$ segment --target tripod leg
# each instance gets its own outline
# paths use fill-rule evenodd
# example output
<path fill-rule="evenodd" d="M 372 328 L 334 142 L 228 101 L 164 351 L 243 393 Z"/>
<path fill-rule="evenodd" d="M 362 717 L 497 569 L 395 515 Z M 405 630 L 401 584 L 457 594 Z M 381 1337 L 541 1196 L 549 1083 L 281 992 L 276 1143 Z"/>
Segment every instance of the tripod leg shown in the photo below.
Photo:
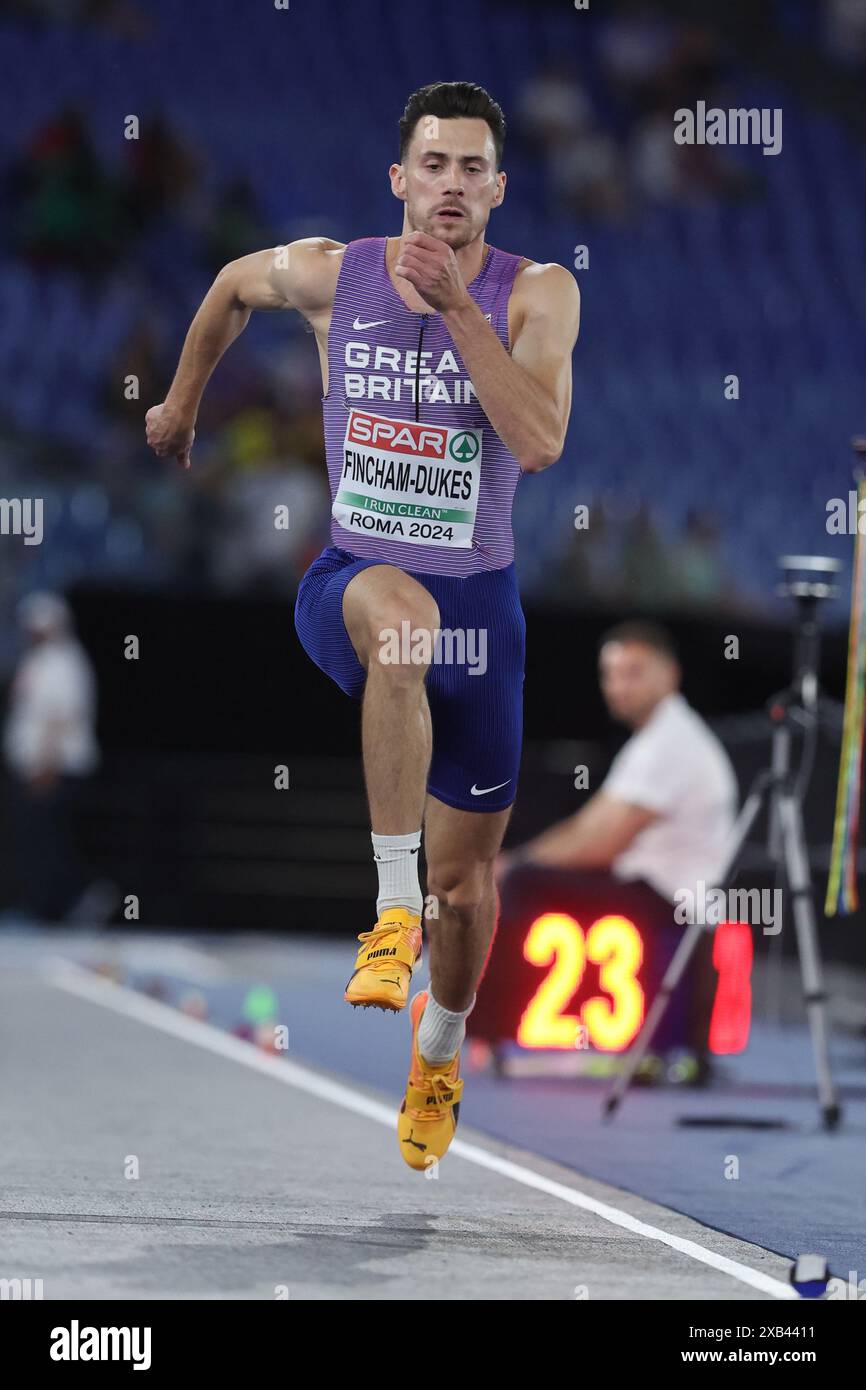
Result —
<path fill-rule="evenodd" d="M 696 949 L 705 926 L 699 922 L 688 926 L 667 969 L 658 993 L 649 1009 L 643 1026 L 627 1056 L 624 1070 L 617 1078 L 604 1103 L 602 1114 L 604 1119 L 610 1118 L 618 1107 L 639 1066 L 666 1009 L 670 998 Z M 734 872 L 747 837 L 763 803 L 765 779 L 762 775 L 746 800 L 731 833 L 727 847 L 725 868 L 720 877 L 721 882 L 727 882 Z"/>
<path fill-rule="evenodd" d="M 746 840 L 753 824 L 764 803 L 766 793 L 764 789 L 765 774 L 757 779 L 756 788 L 749 793 L 730 833 L 724 858 L 724 866 L 718 876 L 718 886 L 727 885 L 735 875 L 740 857 Z"/>
<path fill-rule="evenodd" d="M 792 899 L 792 910 L 797 939 L 804 995 L 810 1029 L 817 1076 L 819 1098 L 825 1127 L 832 1130 L 838 1123 L 841 1113 L 836 1097 L 829 1061 L 825 1006 L 826 998 L 815 920 L 810 872 L 799 805 L 791 794 L 785 794 L 778 799 L 779 818 L 782 835 L 788 886 Z"/>
<path fill-rule="evenodd" d="M 638 1069 L 659 1024 L 668 1006 L 669 1001 L 697 947 L 703 931 L 707 929 L 701 922 L 689 924 L 685 931 L 668 966 L 658 991 L 649 1009 L 642 1027 L 625 1060 L 624 1068 L 617 1078 L 604 1103 L 603 1117 L 607 1118 L 615 1111 Z"/>

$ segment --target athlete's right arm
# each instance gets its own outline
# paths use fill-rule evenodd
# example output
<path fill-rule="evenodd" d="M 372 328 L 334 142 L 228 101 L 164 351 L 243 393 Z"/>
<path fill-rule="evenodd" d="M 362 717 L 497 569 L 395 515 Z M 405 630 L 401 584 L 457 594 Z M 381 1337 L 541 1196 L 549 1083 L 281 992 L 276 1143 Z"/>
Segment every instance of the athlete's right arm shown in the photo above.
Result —
<path fill-rule="evenodd" d="M 244 329 L 253 310 L 298 309 L 307 316 L 326 309 L 332 295 L 334 254 L 342 245 L 321 237 L 310 237 L 283 246 L 249 254 L 225 265 L 206 295 L 189 328 L 172 385 L 164 401 L 146 412 L 146 441 L 159 457 L 175 456 L 184 467 L 189 467 L 196 418 L 203 393 L 211 374 L 227 349 Z"/>

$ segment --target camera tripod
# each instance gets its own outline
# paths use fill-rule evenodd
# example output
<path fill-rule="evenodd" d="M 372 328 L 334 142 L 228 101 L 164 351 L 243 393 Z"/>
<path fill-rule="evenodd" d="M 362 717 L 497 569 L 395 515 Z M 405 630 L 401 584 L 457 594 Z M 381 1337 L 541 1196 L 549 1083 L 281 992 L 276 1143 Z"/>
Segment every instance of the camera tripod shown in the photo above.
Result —
<path fill-rule="evenodd" d="M 730 834 L 721 885 L 727 885 L 734 879 L 747 837 L 762 808 L 768 807 L 768 857 L 786 884 L 797 941 L 802 983 L 817 1077 L 818 1096 L 824 1128 L 835 1129 L 841 1117 L 829 1063 L 823 971 L 818 942 L 808 850 L 803 826 L 802 805 L 811 772 L 821 715 L 818 675 L 819 633 L 816 609 L 820 601 L 836 591 L 827 582 L 798 578 L 779 586 L 777 591 L 795 598 L 798 608 L 793 681 L 789 687 L 770 698 L 766 707 L 771 727 L 771 763 L 755 779 Z M 687 926 L 620 1074 L 605 1101 L 602 1115 L 606 1120 L 614 1114 L 636 1073 L 675 990 L 699 944 L 703 932 L 715 926 L 697 920 Z M 788 571 L 834 572 L 841 568 L 838 561 L 814 557 L 783 557 L 780 563 Z M 803 753 L 799 770 L 791 768 L 791 739 L 798 728 L 803 732 Z"/>

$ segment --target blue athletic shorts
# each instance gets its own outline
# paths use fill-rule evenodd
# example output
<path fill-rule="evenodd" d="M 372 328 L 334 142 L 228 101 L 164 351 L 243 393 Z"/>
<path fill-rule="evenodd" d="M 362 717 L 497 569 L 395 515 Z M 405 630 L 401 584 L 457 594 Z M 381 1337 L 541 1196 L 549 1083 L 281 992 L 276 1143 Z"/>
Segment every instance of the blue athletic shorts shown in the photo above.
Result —
<path fill-rule="evenodd" d="M 441 636 L 427 673 L 426 688 L 432 723 L 432 756 L 427 791 L 449 806 L 476 812 L 502 811 L 515 800 L 521 750 L 526 627 L 513 564 L 465 578 L 407 572 L 431 594 L 439 607 Z M 355 652 L 343 618 L 343 595 L 348 582 L 364 567 L 385 562 L 360 558 L 331 545 L 314 561 L 300 582 L 295 608 L 295 626 L 306 653 L 347 695 L 360 699 L 367 675 Z M 407 631 L 405 640 L 395 633 L 396 651 L 403 657 L 412 641 Z"/>

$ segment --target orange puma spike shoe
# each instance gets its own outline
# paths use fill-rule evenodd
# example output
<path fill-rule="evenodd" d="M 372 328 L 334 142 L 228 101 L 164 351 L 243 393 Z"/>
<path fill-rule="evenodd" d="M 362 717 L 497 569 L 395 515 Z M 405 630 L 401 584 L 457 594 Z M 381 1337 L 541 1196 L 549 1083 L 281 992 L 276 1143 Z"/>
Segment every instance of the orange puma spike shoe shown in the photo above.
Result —
<path fill-rule="evenodd" d="M 418 1052 L 417 1037 L 421 1018 L 428 999 L 426 989 L 415 996 L 411 1005 L 412 1035 L 412 1056 L 406 1094 L 398 1116 L 398 1138 L 402 1156 L 410 1167 L 423 1171 L 442 1158 L 448 1149 L 456 1129 L 464 1081 L 459 1078 L 460 1052 L 445 1066 L 435 1067 L 425 1063 Z"/>
<path fill-rule="evenodd" d="M 345 990 L 344 999 L 355 1007 L 378 1007 L 384 1010 L 401 1011 L 407 1002 L 411 978 L 421 959 L 422 939 L 421 918 L 405 908 L 398 907 L 385 910 L 372 930 L 360 934 L 358 939 L 362 944 L 357 956 L 354 972 Z"/>

